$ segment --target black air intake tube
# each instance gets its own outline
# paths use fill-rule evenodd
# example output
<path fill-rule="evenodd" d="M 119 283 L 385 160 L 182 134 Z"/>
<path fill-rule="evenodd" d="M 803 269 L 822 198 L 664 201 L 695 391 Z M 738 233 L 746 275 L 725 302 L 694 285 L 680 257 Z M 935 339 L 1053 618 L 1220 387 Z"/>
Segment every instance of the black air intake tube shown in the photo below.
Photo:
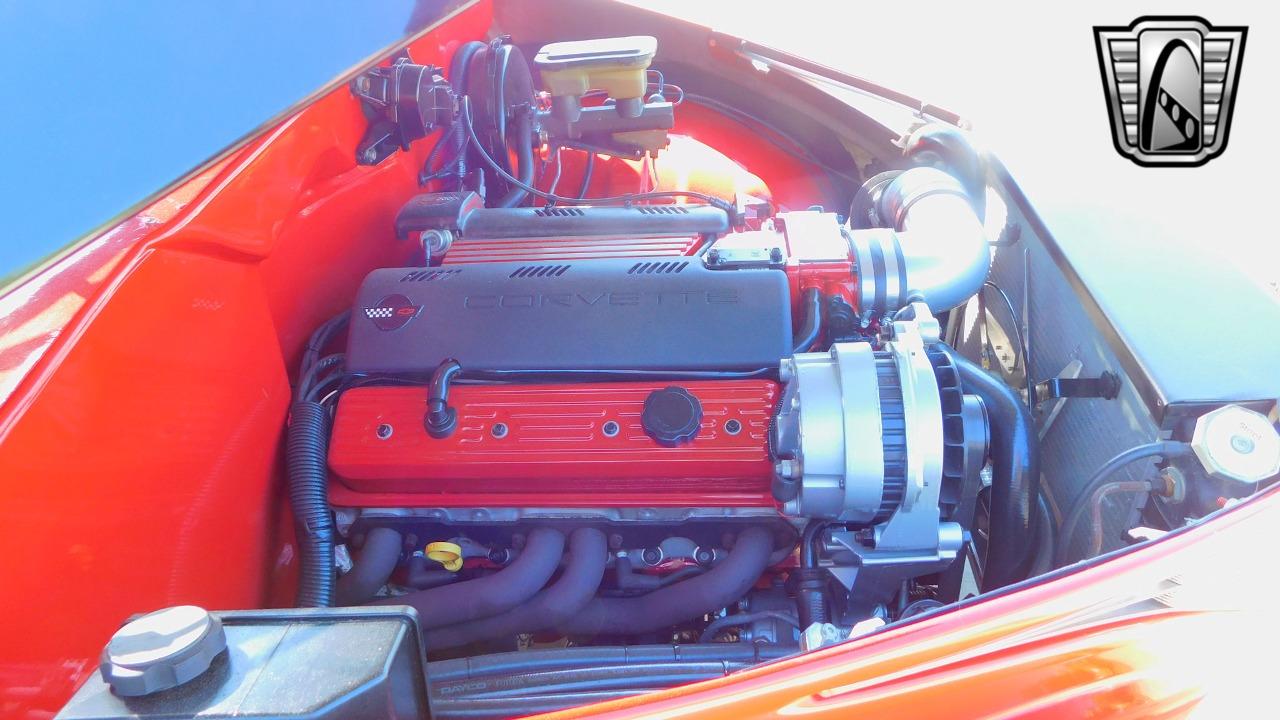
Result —
<path fill-rule="evenodd" d="M 745 595 L 767 567 L 772 549 L 772 537 L 768 531 L 759 527 L 750 527 L 740 533 L 734 546 L 725 560 L 704 574 L 635 598 L 596 598 L 570 619 L 558 626 L 563 633 L 578 635 L 634 635 L 658 630 L 728 606 Z"/>
<path fill-rule="evenodd" d="M 468 87 L 468 77 L 471 61 L 476 52 L 486 48 L 486 44 L 479 41 L 470 41 L 458 47 L 450 63 L 448 78 L 453 88 L 461 90 Z M 467 160 L 469 137 L 463 123 L 456 120 L 447 130 L 452 152 L 456 153 L 457 160 L 453 172 L 457 189 L 462 190 L 468 171 Z"/>
<path fill-rule="evenodd" d="M 516 124 L 516 132 L 517 136 L 515 149 L 518 165 L 517 178 L 523 185 L 532 185 L 534 177 L 534 165 L 531 110 L 522 110 Z M 521 187 L 517 185 L 512 187 L 501 200 L 498 206 L 504 208 L 518 207 L 529 193 Z"/>
<path fill-rule="evenodd" d="M 555 626 L 568 620 L 592 600 L 602 579 L 608 554 L 605 534 L 595 528 L 578 528 L 570 534 L 566 565 L 559 579 L 554 583 L 536 594 L 527 602 L 504 613 L 472 622 L 439 628 L 425 636 L 429 649 L 448 648 L 488 639 L 536 631 Z"/>
<path fill-rule="evenodd" d="M 370 599 L 387 582 L 398 563 L 403 544 L 402 535 L 392 528 L 379 527 L 372 529 L 367 533 L 364 546 L 349 572 L 339 578 L 336 585 L 336 598 L 339 605 L 353 605 L 362 603 Z"/>
<path fill-rule="evenodd" d="M 561 532 L 548 528 L 535 528 L 529 535 L 526 545 L 515 560 L 503 570 L 484 577 L 379 600 L 376 604 L 412 605 L 418 612 L 423 630 L 459 623 L 466 623 L 505 612 L 526 602 L 546 584 L 558 566 L 564 550 L 564 537 Z"/>
<path fill-rule="evenodd" d="M 292 405 L 286 444 L 286 458 L 289 496 L 295 522 L 295 532 L 300 554 L 300 571 L 297 604 L 302 607 L 328 607 L 334 604 L 334 525 L 327 499 L 327 448 L 329 437 L 329 421 L 327 408 L 317 402 L 301 401 Z"/>
<path fill-rule="evenodd" d="M 990 455 L 993 472 L 991 493 L 990 534 L 982 590 L 987 591 L 1025 579 L 1036 547 L 1037 501 L 1039 494 L 1040 477 L 1037 430 L 1028 409 L 1013 389 L 953 350 L 951 356 L 960 374 L 964 392 L 979 396 L 986 406 L 990 428 Z"/>

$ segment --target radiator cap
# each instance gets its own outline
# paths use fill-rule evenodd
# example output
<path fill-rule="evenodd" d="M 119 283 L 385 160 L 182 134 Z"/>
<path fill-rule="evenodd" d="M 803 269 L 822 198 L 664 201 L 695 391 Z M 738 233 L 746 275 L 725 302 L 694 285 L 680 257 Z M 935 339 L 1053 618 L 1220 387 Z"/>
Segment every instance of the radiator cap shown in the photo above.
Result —
<path fill-rule="evenodd" d="M 138 617 L 128 622 L 113 635 L 102 654 L 100 671 L 103 678 L 117 695 L 128 697 L 147 695 L 176 687 L 197 677 L 208 669 L 216 657 L 226 649 L 227 643 L 221 621 L 201 607 L 187 605 L 167 608 Z"/>
<path fill-rule="evenodd" d="M 702 409 L 699 400 L 683 387 L 670 386 L 665 388 L 651 392 L 645 401 L 641 419 L 642 425 L 646 433 L 662 446 L 673 447 L 690 441 L 696 436 L 702 420 Z"/>
<path fill-rule="evenodd" d="M 1238 405 L 1227 405 L 1205 414 L 1196 421 L 1191 446 L 1207 472 L 1214 477 L 1245 483 L 1256 483 L 1276 475 L 1280 470 L 1280 435 L 1266 416 Z"/>

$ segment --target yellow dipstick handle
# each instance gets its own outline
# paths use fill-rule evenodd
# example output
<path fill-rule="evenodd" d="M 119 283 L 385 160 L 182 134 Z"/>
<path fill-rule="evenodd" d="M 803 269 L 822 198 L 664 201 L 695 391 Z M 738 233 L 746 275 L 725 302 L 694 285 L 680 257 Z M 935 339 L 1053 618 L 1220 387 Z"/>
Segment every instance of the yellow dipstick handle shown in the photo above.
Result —
<path fill-rule="evenodd" d="M 461 569 L 463 565 L 462 549 L 459 545 L 449 542 L 432 542 L 425 547 L 425 555 L 430 559 L 438 562 L 448 571 L 455 572 Z"/>

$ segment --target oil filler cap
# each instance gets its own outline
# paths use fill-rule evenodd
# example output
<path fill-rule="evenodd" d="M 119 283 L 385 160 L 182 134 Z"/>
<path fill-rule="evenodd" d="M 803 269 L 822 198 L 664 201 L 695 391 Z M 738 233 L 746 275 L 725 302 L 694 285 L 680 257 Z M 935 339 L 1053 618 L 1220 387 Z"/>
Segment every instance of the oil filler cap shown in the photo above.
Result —
<path fill-rule="evenodd" d="M 677 386 L 670 386 L 665 388 L 651 392 L 645 401 L 641 419 L 642 425 L 646 433 L 660 445 L 674 447 L 692 440 L 697 435 L 703 415 L 701 405 L 697 398 L 684 388 Z"/>
<path fill-rule="evenodd" d="M 102 654 L 100 671 L 103 678 L 117 695 L 128 697 L 143 696 L 177 687 L 201 675 L 227 647 L 226 637 L 220 620 L 201 607 L 187 605 L 167 608 L 144 615 L 128 622 L 113 635 Z"/>

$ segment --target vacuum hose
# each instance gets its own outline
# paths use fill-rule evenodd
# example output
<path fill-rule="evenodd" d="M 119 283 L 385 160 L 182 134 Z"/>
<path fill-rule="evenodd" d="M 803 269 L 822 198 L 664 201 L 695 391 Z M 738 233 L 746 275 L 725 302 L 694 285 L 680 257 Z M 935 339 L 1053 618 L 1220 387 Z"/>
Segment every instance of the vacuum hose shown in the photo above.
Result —
<path fill-rule="evenodd" d="M 1038 436 L 1030 412 L 1015 391 L 960 354 L 952 351 L 951 356 L 959 372 L 964 391 L 979 396 L 987 409 L 991 440 L 992 488 L 991 492 L 990 533 L 982 590 L 987 591 L 1016 582 L 1026 577 L 1035 551 L 1040 479 Z"/>
<path fill-rule="evenodd" d="M 461 623 L 468 623 L 505 612 L 526 602 L 546 584 L 558 566 L 564 550 L 565 538 L 560 531 L 549 528 L 537 528 L 530 532 L 526 545 L 515 560 L 507 567 L 493 574 L 484 577 L 379 600 L 377 604 L 411 605 L 419 612 L 423 630 Z"/>
<path fill-rule="evenodd" d="M 635 635 L 658 630 L 725 607 L 735 602 L 747 593 L 767 567 L 772 549 L 772 536 L 765 528 L 751 527 L 741 532 L 727 558 L 704 574 L 634 598 L 595 598 L 571 618 L 557 626 L 565 634 L 588 635 Z"/>
<path fill-rule="evenodd" d="M 297 604 L 302 607 L 330 607 L 334 600 L 334 525 L 327 498 L 327 450 L 329 435 L 329 420 L 327 408 L 317 402 L 301 401 L 292 405 L 286 444 L 286 457 L 289 497 L 295 521 L 295 532 L 300 554 L 300 572 Z"/>
<path fill-rule="evenodd" d="M 425 639 L 430 650 L 459 646 L 483 640 L 537 631 L 555 626 L 568 620 L 593 598 L 602 580 L 608 555 L 605 534 L 595 528 L 578 528 L 570 534 L 566 565 L 558 580 L 535 595 L 529 601 L 503 613 L 472 622 L 440 628 L 428 634 Z"/>
<path fill-rule="evenodd" d="M 802 305 L 804 309 L 803 322 L 794 339 L 794 353 L 806 353 L 817 341 L 821 333 L 822 297 L 819 289 L 811 288 L 804 291 L 802 298 Z"/>

